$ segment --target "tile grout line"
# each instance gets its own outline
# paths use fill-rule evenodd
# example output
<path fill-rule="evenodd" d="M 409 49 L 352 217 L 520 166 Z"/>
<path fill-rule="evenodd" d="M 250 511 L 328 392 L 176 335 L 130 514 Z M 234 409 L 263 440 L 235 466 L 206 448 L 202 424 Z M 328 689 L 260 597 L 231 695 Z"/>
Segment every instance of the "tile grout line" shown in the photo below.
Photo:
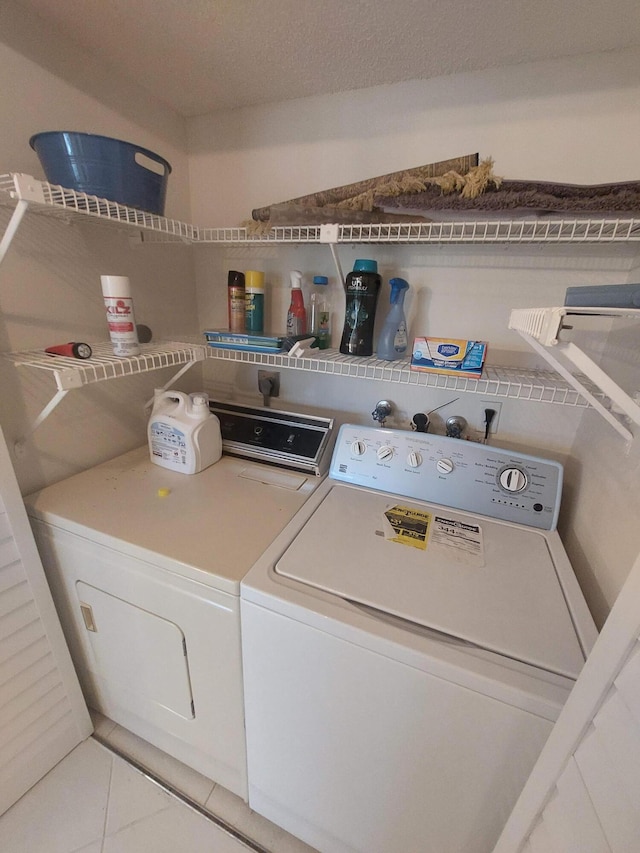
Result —
<path fill-rule="evenodd" d="M 123 831 L 135 826 L 161 814 L 176 804 L 170 800 L 175 799 L 168 791 L 164 791 L 156 781 L 148 776 L 148 772 L 144 772 L 133 766 L 129 759 L 124 757 L 113 755 L 115 768 L 116 759 L 122 762 L 139 774 L 144 776 L 145 780 L 166 794 L 169 799 L 166 805 L 154 812 L 140 816 L 140 814 L 128 822 L 118 826 L 116 830 L 105 835 L 105 839 L 114 837 Z"/>
<path fill-rule="evenodd" d="M 107 788 L 107 800 L 105 810 L 101 843 L 101 853 L 104 853 L 105 842 L 106 838 L 106 831 L 108 820 L 114 773 L 114 759 L 112 754 L 109 778 L 109 782 Z"/>
<path fill-rule="evenodd" d="M 122 759 L 153 783 L 194 811 L 213 823 L 226 833 L 242 843 L 255 853 L 271 853 L 267 849 L 258 844 L 239 830 L 216 815 L 210 812 L 200 804 L 196 802 L 119 749 L 115 747 L 94 732 L 91 737 L 112 754 Z M 105 816 L 105 832 L 106 830 L 106 814 Z M 105 837 L 103 833 L 103 846 Z M 113 763 L 111 773 L 113 772 Z"/>

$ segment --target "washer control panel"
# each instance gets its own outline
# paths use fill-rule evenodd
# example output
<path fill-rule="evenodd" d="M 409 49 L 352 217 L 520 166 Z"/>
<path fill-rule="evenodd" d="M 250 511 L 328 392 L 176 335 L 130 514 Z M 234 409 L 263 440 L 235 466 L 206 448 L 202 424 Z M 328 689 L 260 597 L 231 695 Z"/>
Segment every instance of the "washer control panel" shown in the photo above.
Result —
<path fill-rule="evenodd" d="M 330 469 L 332 479 L 374 489 L 547 530 L 555 530 L 560 505 L 563 471 L 561 463 L 482 444 L 438 435 L 347 424 L 339 429 Z"/>

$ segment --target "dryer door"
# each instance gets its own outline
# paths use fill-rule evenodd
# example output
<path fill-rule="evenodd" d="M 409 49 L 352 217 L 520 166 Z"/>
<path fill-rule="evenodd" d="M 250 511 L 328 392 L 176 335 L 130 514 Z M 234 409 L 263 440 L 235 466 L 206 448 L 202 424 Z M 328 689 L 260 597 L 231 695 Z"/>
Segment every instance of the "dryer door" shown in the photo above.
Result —
<path fill-rule="evenodd" d="M 178 625 L 85 583 L 76 582 L 76 591 L 92 652 L 91 670 L 100 676 L 100 682 L 109 686 L 110 698 L 148 719 L 152 719 L 160 706 L 186 719 L 193 719 L 195 715 L 184 634 Z"/>

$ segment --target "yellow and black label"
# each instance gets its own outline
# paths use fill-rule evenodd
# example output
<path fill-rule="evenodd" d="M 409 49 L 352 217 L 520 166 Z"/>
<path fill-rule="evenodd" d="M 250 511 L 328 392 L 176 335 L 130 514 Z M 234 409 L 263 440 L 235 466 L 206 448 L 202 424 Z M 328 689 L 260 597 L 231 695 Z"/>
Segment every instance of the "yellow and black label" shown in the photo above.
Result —
<path fill-rule="evenodd" d="M 428 536 L 432 519 L 431 513 L 405 506 L 397 505 L 385 511 L 384 515 L 391 526 L 395 535 L 388 537 L 391 541 L 417 548 L 422 550 L 426 549 Z"/>

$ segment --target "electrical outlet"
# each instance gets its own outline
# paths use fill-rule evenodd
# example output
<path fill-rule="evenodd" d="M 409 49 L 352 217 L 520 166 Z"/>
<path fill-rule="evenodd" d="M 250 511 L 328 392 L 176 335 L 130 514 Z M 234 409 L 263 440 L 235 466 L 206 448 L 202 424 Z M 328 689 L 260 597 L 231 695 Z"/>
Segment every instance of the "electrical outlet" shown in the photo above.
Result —
<path fill-rule="evenodd" d="M 264 398 L 278 397 L 280 389 L 280 373 L 278 372 L 264 370 L 258 369 L 258 387 Z"/>
<path fill-rule="evenodd" d="M 484 436 L 485 426 L 485 409 L 493 409 L 496 413 L 493 418 L 490 428 L 490 434 L 495 434 L 498 430 L 498 425 L 501 413 L 502 403 L 494 400 L 480 400 L 480 412 L 478 432 L 481 432 Z"/>

